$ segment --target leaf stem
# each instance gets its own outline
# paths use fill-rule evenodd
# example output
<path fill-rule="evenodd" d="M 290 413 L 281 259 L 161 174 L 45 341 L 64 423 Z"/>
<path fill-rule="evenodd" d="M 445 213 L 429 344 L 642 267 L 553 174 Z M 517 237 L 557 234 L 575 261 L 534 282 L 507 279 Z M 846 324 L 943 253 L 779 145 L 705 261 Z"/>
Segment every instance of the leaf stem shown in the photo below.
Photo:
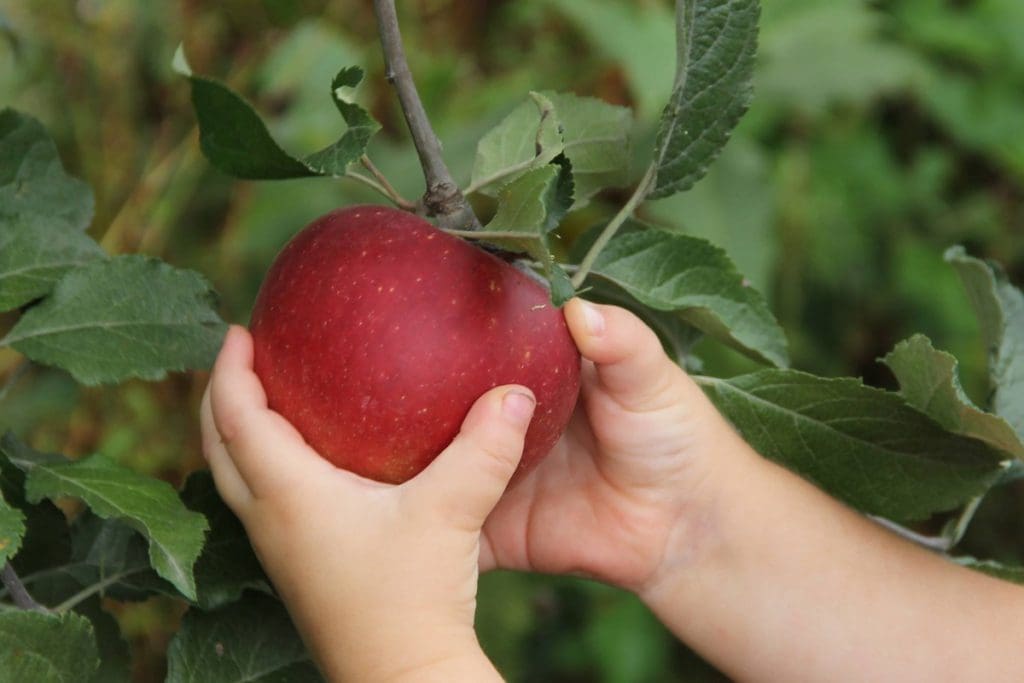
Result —
<path fill-rule="evenodd" d="M 145 568 L 137 568 L 130 570 L 126 570 L 112 575 L 85 588 L 58 605 L 52 611 L 62 613 L 70 610 L 93 595 L 100 593 L 109 586 L 133 574 L 138 573 Z"/>
<path fill-rule="evenodd" d="M 442 157 L 440 142 L 430 123 L 414 83 L 406 58 L 399 29 L 394 0 L 374 0 L 374 6 L 387 73 L 387 79 L 395 88 L 408 126 L 422 166 L 426 183 L 426 191 L 422 201 L 429 215 L 437 218 L 442 228 L 476 230 L 480 225 L 470 205 L 454 180 Z"/>
<path fill-rule="evenodd" d="M 46 612 L 46 608 L 41 605 L 34 600 L 27 590 L 11 564 L 7 562 L 4 567 L 0 576 L 4 585 L 7 589 L 14 604 L 20 609 Z"/>
<path fill-rule="evenodd" d="M 361 164 L 369 171 L 379 184 L 384 194 L 388 197 L 400 208 L 407 211 L 413 211 L 417 208 L 415 203 L 404 198 L 388 180 L 385 175 L 381 172 L 365 153 L 360 159 Z"/>
<path fill-rule="evenodd" d="M 458 230 L 446 229 L 442 231 L 453 236 L 474 239 L 511 239 L 528 240 L 537 239 L 536 237 L 524 232 L 508 231 L 466 230 Z"/>
<path fill-rule="evenodd" d="M 656 177 L 656 167 L 653 163 L 648 168 L 633 194 L 623 207 L 611 220 L 591 247 L 581 262 L 580 267 L 572 279 L 572 283 L 576 290 L 580 288 L 600 254 L 621 227 L 633 214 L 636 209 L 647 195 Z"/>
<path fill-rule="evenodd" d="M 867 517 L 897 535 L 927 549 L 943 553 L 947 553 L 953 545 L 950 541 L 950 539 L 943 536 L 929 536 L 918 533 L 899 524 L 885 518 L 873 515 Z"/>
<path fill-rule="evenodd" d="M 413 210 L 416 205 L 410 202 L 407 206 L 399 203 L 395 197 L 391 196 L 385 187 L 372 178 L 352 170 L 346 170 L 343 176 L 337 176 L 354 180 L 366 186 L 395 203 L 398 206 L 404 210 Z"/>
<path fill-rule="evenodd" d="M 984 498 L 984 493 L 974 498 L 966 504 L 958 516 L 949 523 L 944 531 L 943 536 L 947 539 L 949 548 L 955 547 L 963 538 L 979 506 Z"/>

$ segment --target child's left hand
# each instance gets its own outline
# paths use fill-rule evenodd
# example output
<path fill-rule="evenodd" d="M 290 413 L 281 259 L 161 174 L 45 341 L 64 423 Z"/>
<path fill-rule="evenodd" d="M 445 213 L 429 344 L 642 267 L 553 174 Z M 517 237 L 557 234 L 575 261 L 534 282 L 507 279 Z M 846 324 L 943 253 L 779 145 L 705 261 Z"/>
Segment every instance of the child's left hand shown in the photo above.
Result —
<path fill-rule="evenodd" d="M 473 407 L 454 442 L 419 476 L 400 486 L 383 485 L 334 467 L 310 448 L 290 423 L 268 408 L 262 385 L 252 369 L 253 345 L 247 330 L 231 328 L 215 367 L 202 407 L 203 446 L 221 496 L 243 522 L 256 552 L 326 675 L 332 680 L 387 681 L 408 680 L 501 680 L 478 646 L 473 629 L 481 529 L 515 471 L 534 404 L 532 394 L 522 387 L 499 387 L 485 394 Z"/>

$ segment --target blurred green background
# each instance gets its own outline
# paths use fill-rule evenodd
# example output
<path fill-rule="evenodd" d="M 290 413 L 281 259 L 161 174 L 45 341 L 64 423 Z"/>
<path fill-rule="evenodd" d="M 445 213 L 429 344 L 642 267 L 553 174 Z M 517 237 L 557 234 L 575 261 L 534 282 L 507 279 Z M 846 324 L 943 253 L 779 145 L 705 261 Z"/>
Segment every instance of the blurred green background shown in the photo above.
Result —
<path fill-rule="evenodd" d="M 710 175 L 690 193 L 644 206 L 645 219 L 709 238 L 727 249 L 746 276 L 766 293 L 789 336 L 795 367 L 825 375 L 853 374 L 881 387 L 893 380 L 875 360 L 913 332 L 922 332 L 961 359 L 964 384 L 974 400 L 985 403 L 984 350 L 964 295 L 941 253 L 952 243 L 1003 263 L 1016 283 L 1024 283 L 1024 4 L 1019 0 L 767 0 L 764 8 L 755 104 Z M 319 179 L 270 183 L 237 182 L 212 169 L 198 152 L 187 84 L 171 72 L 171 56 L 182 42 L 196 72 L 225 80 L 252 99 L 287 149 L 307 153 L 332 140 L 342 125 L 328 98 L 330 78 L 341 65 L 362 64 L 370 74 L 360 98 L 385 125 L 369 154 L 407 197 L 422 193 L 422 179 L 395 101 L 384 80 L 370 3 L 351 0 L 0 0 L 0 103 L 41 118 L 57 140 L 69 170 L 90 182 L 98 199 L 92 233 L 110 252 L 145 252 L 203 272 L 221 293 L 225 318 L 244 323 L 263 273 L 282 243 L 314 217 L 339 205 L 379 199 L 357 184 Z M 533 89 L 564 89 L 635 107 L 637 168 L 641 169 L 674 74 L 672 4 L 664 0 L 420 0 L 399 3 L 410 62 L 456 178 L 468 178 L 477 139 Z M 722 680 L 679 645 L 630 596 L 583 581 L 498 574 L 483 578 L 479 620 L 481 638 L 503 672 L 513 681 L 599 681 L 613 683 Z M 81 389 L 59 372 L 32 369 L 0 401 L 0 430 L 12 428 L 37 446 L 77 454 L 99 451 L 176 483 L 201 463 L 194 415 L 205 377 L 178 376 L 159 384 L 129 383 L 115 388 Z M 1024 561 L 1024 494 L 1008 488 L 985 503 L 964 546 L 966 551 L 1007 561 Z M 180 609 L 159 599 L 120 610 L 121 624 L 142 656 L 137 681 L 161 680 L 161 653 Z M 574 235 L 608 217 L 626 195 L 609 192 L 570 219 L 563 232 L 566 248 Z M 708 342 L 697 349 L 710 373 L 730 375 L 750 369 L 747 361 Z M 0 350 L 0 377 L 13 372 L 18 359 Z"/>

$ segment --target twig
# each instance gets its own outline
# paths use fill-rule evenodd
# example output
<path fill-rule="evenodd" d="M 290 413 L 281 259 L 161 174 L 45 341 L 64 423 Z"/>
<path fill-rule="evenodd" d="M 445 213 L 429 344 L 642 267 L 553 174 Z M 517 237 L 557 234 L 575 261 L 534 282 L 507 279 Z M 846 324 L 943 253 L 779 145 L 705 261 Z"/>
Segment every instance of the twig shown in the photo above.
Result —
<path fill-rule="evenodd" d="M 429 121 L 415 86 L 406 58 L 400 34 L 394 0 L 373 0 L 383 50 L 388 80 L 395 87 L 408 126 L 422 166 L 426 183 L 426 192 L 422 200 L 428 214 L 437 218 L 440 227 L 447 229 L 476 230 L 480 224 L 467 200 L 455 182 L 442 157 L 440 143 Z"/>
<path fill-rule="evenodd" d="M 362 164 L 371 174 L 379 184 L 385 195 L 387 196 L 400 208 L 407 211 L 414 211 L 416 208 L 416 204 L 404 198 L 388 180 L 384 174 L 375 166 L 368 156 L 364 154 L 360 160 Z"/>
<path fill-rule="evenodd" d="M 36 602 L 28 592 L 12 566 L 8 561 L 5 565 L 0 576 L 4 585 L 8 591 L 13 603 L 22 610 L 47 611 L 45 607 Z"/>
<path fill-rule="evenodd" d="M 623 224 L 630 218 L 638 206 L 645 198 L 656 176 L 656 166 L 652 164 L 648 169 L 631 197 L 618 213 L 611 220 L 591 247 L 581 262 L 579 269 L 571 280 L 573 285 L 577 290 L 582 285 L 601 252 Z"/>

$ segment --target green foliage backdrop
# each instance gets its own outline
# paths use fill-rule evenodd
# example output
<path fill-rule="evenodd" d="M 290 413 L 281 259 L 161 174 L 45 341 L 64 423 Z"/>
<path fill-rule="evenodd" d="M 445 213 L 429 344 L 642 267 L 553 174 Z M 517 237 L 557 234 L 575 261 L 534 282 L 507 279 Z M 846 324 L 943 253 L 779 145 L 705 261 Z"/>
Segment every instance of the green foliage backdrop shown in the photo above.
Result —
<path fill-rule="evenodd" d="M 1024 283 L 1024 21 L 1020 0 L 850 0 L 770 0 L 763 8 L 753 105 L 721 157 L 693 191 L 646 204 L 639 216 L 668 241 L 701 236 L 723 247 L 745 277 L 764 293 L 787 335 L 792 366 L 824 376 L 860 376 L 871 386 L 897 390 L 914 406 L 914 364 L 935 368 L 951 362 L 924 341 L 911 339 L 881 362 L 897 342 L 920 332 L 960 359 L 961 388 L 947 372 L 947 412 L 930 416 L 955 433 L 993 432 L 955 396 L 987 401 L 986 342 L 957 275 L 972 264 L 943 256 L 951 243 L 1004 264 L 1010 281 Z M 204 274 L 222 297 L 219 307 L 227 320 L 244 321 L 266 266 L 283 243 L 312 218 L 340 204 L 379 199 L 361 184 L 316 179 L 276 183 L 234 182 L 201 156 L 188 84 L 170 66 L 181 42 L 196 73 L 221 79 L 254 103 L 282 148 L 309 154 L 338 142 L 338 114 L 325 95 L 340 65 L 359 64 L 367 71 L 358 99 L 384 126 L 369 147 L 374 160 L 405 197 L 423 193 L 420 170 L 383 71 L 371 10 L 355 0 L 244 0 L 27 2 L 0 0 L 0 103 L 39 117 L 54 139 L 67 171 L 93 188 L 94 207 L 75 181 L 56 181 L 69 212 L 58 218 L 87 232 L 112 255 L 143 253 Z M 655 140 L 661 106 L 671 95 L 676 50 L 671 4 L 657 0 L 422 0 L 402 4 L 405 42 L 427 110 L 445 145 L 446 159 L 462 184 L 486 180 L 488 160 L 476 157 L 479 137 L 523 104 L 525 92 L 569 91 L 634 108 L 638 119 L 635 172 L 640 174 Z M 581 581 L 498 574 L 483 579 L 479 627 L 487 649 L 511 680 L 637 682 L 716 680 L 720 677 L 682 649 L 631 597 Z M 201 462 L 195 415 L 205 377 L 176 375 L 157 383 L 86 389 L 58 370 L 22 368 L 14 351 L 0 348 L 0 409 L 0 433 L 10 428 L 35 450 L 76 456 L 94 454 L 180 485 Z M 972 554 L 1020 564 L 1024 557 L 1024 490 L 1013 483 L 986 499 L 962 547 Z M 136 681 L 164 680 L 166 640 L 178 628 L 181 611 L 174 601 L 156 598 L 118 607 L 116 616 L 136 655 Z M 546 245 L 559 256 L 626 198 L 614 189 L 595 194 Z M 104 258 L 71 239 L 67 257 L 108 272 L 114 284 L 150 263 L 137 257 Z M 704 341 L 696 348 L 709 375 L 731 377 L 756 370 L 753 360 Z M 715 385 L 721 397 L 758 392 L 762 373 Z M 191 478 L 185 503 L 209 514 L 209 480 Z M 185 531 L 170 539 L 149 528 L 140 558 L 170 543 L 189 544 Z M 29 475 L 39 499 L 63 465 L 48 463 Z M 245 634 L 210 635 L 216 626 L 190 616 L 184 626 L 198 638 L 246 638 Z M 496 204 L 485 194 L 473 197 L 482 219 L 494 216 Z M 138 581 L 160 586 L 158 575 L 123 566 Z M 103 368 L 85 366 L 75 373 L 87 381 L 102 378 Z M 796 388 L 807 395 L 830 390 L 822 379 Z M 182 652 L 171 650 L 171 681 L 180 678 Z M 214 593 L 198 599 L 213 608 L 230 600 Z M 284 627 L 273 618 L 260 625 L 269 637 Z M 145 357 L 138 357 L 137 377 L 153 377 Z M 0 313 L 0 334 L 6 334 L 16 318 Z M 264 589 L 258 570 L 248 568 L 251 586 Z M 614 274 L 616 253 L 605 252 L 605 269 Z M 120 533 L 92 517 L 97 533 Z M 175 582 L 173 567 L 164 564 L 163 579 Z M 195 279 L 195 297 L 205 296 L 205 284 Z M 182 349 L 198 349 L 196 339 L 182 339 Z M 291 666 L 305 672 L 300 652 Z"/>

